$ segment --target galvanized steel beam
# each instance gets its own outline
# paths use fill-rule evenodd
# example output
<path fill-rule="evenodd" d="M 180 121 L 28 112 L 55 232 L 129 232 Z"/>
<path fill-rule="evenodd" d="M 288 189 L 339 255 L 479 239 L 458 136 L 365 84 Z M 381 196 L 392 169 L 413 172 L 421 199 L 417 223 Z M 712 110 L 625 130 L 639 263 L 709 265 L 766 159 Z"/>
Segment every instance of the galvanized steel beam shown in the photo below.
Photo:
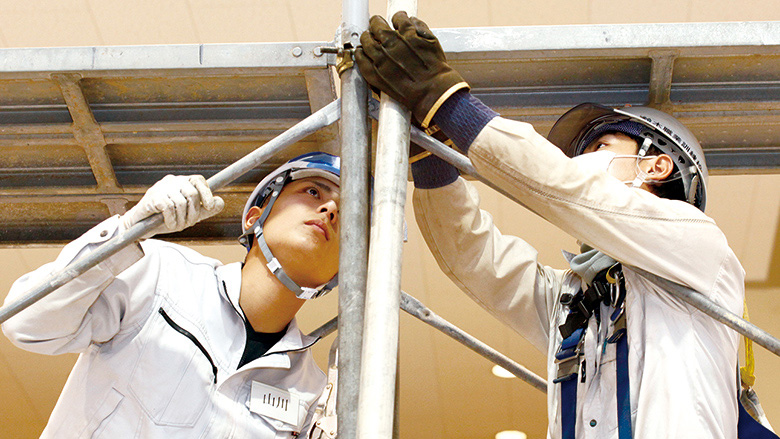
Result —
<path fill-rule="evenodd" d="M 672 106 L 670 99 L 672 85 L 674 62 L 678 54 L 673 51 L 657 51 L 651 51 L 649 55 L 652 60 L 650 76 L 648 105 L 662 111 L 671 112 Z"/>
<path fill-rule="evenodd" d="M 315 112 L 337 98 L 334 79 L 330 68 L 314 69 L 306 70 L 304 74 L 311 112 Z M 337 154 L 340 148 L 339 133 L 338 126 L 334 124 L 319 130 L 315 135 L 318 150 L 327 152 L 333 154 Z"/>
<path fill-rule="evenodd" d="M 138 72 L 143 71 L 146 76 L 165 78 L 173 76 L 200 75 L 210 72 L 223 75 L 245 74 L 251 71 L 287 69 L 300 71 L 313 68 L 325 68 L 332 60 L 332 55 L 323 54 L 318 50 L 325 43 L 311 42 L 297 43 L 268 43 L 159 45 L 137 46 L 73 47 L 53 48 L 21 48 L 3 49 L 0 59 L 0 79 L 40 77 L 47 78 L 50 72 L 80 72 L 83 77 L 127 76 L 128 71 Z"/>

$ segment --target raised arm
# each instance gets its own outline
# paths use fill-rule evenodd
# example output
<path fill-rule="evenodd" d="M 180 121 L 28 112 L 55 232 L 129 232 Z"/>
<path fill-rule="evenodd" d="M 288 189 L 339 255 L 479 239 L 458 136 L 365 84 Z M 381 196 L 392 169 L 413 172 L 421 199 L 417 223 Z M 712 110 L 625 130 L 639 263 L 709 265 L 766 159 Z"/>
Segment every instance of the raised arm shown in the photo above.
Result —
<path fill-rule="evenodd" d="M 141 246 L 136 243 L 120 251 L 5 322 L 2 329 L 6 336 L 19 346 L 30 351 L 48 354 L 83 351 L 92 343 L 106 342 L 138 319 L 142 319 L 154 293 L 160 267 L 159 255 L 153 254 L 145 256 Z M 168 176 L 150 188 L 139 203 L 124 215 L 111 217 L 64 247 L 57 259 L 23 276 L 14 283 L 6 299 L 6 304 L 15 301 L 40 282 L 44 282 L 51 274 L 64 269 L 73 261 L 93 251 L 101 245 L 137 222 L 155 213 L 162 213 L 165 218 L 164 225 L 154 233 L 168 233 L 181 230 L 220 211 L 225 203 L 218 197 L 213 197 L 202 176 L 182 177 Z"/>
<path fill-rule="evenodd" d="M 555 270 L 539 264 L 537 250 L 518 237 L 502 234 L 495 226 L 489 213 L 479 209 L 479 198 L 475 188 L 463 179 L 459 178 L 446 186 L 430 189 L 415 189 L 413 200 L 416 218 L 427 244 L 444 273 L 465 292 L 486 309 L 528 339 L 543 352 L 546 352 L 551 315 L 559 304 L 557 299 L 563 282 L 579 282 L 567 271 Z"/>

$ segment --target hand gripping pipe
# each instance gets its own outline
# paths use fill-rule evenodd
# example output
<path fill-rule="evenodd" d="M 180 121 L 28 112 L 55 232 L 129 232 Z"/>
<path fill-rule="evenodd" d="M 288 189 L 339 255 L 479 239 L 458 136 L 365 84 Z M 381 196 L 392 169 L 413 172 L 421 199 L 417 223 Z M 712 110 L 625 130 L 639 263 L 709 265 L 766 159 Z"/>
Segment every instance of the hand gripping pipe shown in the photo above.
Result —
<path fill-rule="evenodd" d="M 163 223 L 162 214 L 156 214 L 143 220 L 100 246 L 94 251 L 75 261 L 28 291 L 25 295 L 15 302 L 0 308 L 0 324 L 60 287 L 137 240 Z M 340 101 L 336 100 L 306 118 L 262 146 L 227 167 L 207 180 L 211 190 L 215 191 L 227 185 L 287 147 L 322 128 L 335 122 L 340 118 Z"/>
<path fill-rule="evenodd" d="M 770 334 L 722 307 L 704 295 L 688 288 L 657 276 L 636 267 L 631 267 L 641 274 L 664 286 L 666 291 L 704 313 L 757 343 L 776 355 L 780 357 L 780 340 Z M 467 173 L 516 202 L 522 205 L 518 200 L 497 187 L 478 173 L 469 159 L 446 145 L 427 135 L 417 128 L 412 127 L 410 136 L 412 141 L 466 173 Z"/>
<path fill-rule="evenodd" d="M 398 351 L 401 261 L 403 238 L 404 207 L 406 200 L 410 119 L 410 112 L 383 92 L 381 99 L 379 111 L 372 227 L 370 237 L 366 296 L 357 423 L 357 438 L 392 439 L 393 432 Z M 396 11 L 405 10 L 410 15 L 416 15 L 416 1 L 392 1 L 388 1 L 387 16 L 391 17 Z"/>

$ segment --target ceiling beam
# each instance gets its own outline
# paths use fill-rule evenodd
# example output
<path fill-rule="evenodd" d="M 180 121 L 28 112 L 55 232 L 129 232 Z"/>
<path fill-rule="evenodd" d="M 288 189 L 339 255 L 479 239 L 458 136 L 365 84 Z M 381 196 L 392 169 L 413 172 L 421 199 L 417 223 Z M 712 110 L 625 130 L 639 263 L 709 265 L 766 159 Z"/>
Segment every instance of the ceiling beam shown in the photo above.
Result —
<path fill-rule="evenodd" d="M 111 161 L 106 151 L 107 144 L 100 127 L 93 115 L 80 84 L 81 76 L 77 74 L 55 73 L 51 75 L 53 81 L 59 86 L 73 121 L 72 130 L 77 143 L 83 147 L 97 183 L 98 192 L 121 192 Z"/>

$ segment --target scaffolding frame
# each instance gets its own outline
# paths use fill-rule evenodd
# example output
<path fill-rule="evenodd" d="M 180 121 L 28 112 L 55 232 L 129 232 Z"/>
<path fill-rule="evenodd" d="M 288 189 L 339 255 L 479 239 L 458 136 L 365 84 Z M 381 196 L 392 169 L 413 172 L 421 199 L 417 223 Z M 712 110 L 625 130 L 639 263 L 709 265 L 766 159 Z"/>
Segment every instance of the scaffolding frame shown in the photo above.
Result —
<path fill-rule="evenodd" d="M 86 72 L 101 71 L 119 75 L 129 70 L 148 70 L 161 79 L 182 69 L 236 72 L 264 65 L 290 65 L 304 69 L 310 99 L 319 109 L 261 147 L 207 179 L 212 190 L 219 190 L 299 141 L 340 121 L 340 148 L 342 159 L 342 243 L 340 255 L 339 317 L 314 332 L 323 336 L 339 327 L 339 351 L 338 434 L 340 438 L 372 437 L 387 438 L 393 436 L 398 336 L 398 309 L 404 309 L 543 390 L 545 381 L 449 324 L 400 289 L 400 254 L 408 163 L 407 149 L 410 139 L 507 196 L 506 192 L 479 176 L 468 159 L 409 125 L 409 112 L 384 95 L 379 105 L 370 106 L 366 84 L 348 63 L 361 32 L 369 25 L 367 0 L 342 0 L 343 21 L 334 44 L 306 43 L 259 45 L 207 45 L 4 50 L 0 62 L 0 76 L 7 79 L 31 77 L 53 81 L 60 90 L 73 124 L 73 143 L 84 148 L 96 188 L 70 191 L 67 197 L 98 197 L 112 213 L 121 211 L 140 191 L 124 189 L 105 149 L 113 135 L 130 137 L 133 125 L 121 127 L 98 121 L 82 87 Z M 780 22 L 604 26 L 542 26 L 515 28 L 448 29 L 436 31 L 453 64 L 467 76 L 474 76 L 474 66 L 486 61 L 480 47 L 502 60 L 492 74 L 499 78 L 518 66 L 516 58 L 528 57 L 529 64 L 541 56 L 555 67 L 560 57 L 600 56 L 613 63 L 640 53 L 650 65 L 647 88 L 630 86 L 600 87 L 596 84 L 578 94 L 577 100 L 646 103 L 707 125 L 740 113 L 735 123 L 744 123 L 749 116 L 755 125 L 780 126 L 777 99 L 750 101 L 754 97 L 779 92 L 775 78 L 722 84 L 696 83 L 695 67 L 687 87 L 673 89 L 673 63 L 688 56 L 694 65 L 697 57 L 717 53 L 738 61 L 755 54 L 766 54 L 771 65 L 779 65 Z M 0 323 L 162 224 L 158 214 L 133 227 L 32 290 L 20 301 L 0 309 Z M 524 118 L 548 127 L 562 108 L 570 106 L 575 86 L 561 86 L 547 94 L 536 84 L 526 84 L 514 90 L 486 87 L 476 79 L 475 93 L 489 104 L 500 108 L 508 99 L 545 101 L 548 107 L 527 112 L 508 110 L 507 117 Z M 776 146 L 758 142 L 738 151 L 733 148 L 717 148 L 706 152 L 711 168 L 730 172 L 760 172 L 780 168 L 780 152 Z M 780 340 L 724 310 L 699 293 L 670 284 L 671 293 L 780 356 Z M 369 106 L 379 121 L 376 173 L 370 234 L 368 217 L 370 153 Z M 1 132 L 0 142 L 28 144 L 43 135 L 62 136 L 62 132 L 50 126 L 42 133 L 25 124 Z M 308 70 L 328 68 L 340 63 L 341 99 L 329 101 L 330 94 L 316 91 L 331 81 L 325 76 Z M 707 100 L 722 95 L 743 97 L 728 103 L 677 105 L 675 99 Z M 401 9 L 414 14 L 416 1 L 388 1 L 388 16 Z M 48 108 L 32 108 L 27 115 L 57 119 Z M 172 128 L 180 136 L 204 128 L 191 124 Z M 60 192 L 43 190 L 35 195 L 40 201 L 62 196 Z M 24 199 L 24 190 L 5 189 L 2 195 Z M 331 145 L 337 143 L 332 130 L 318 139 Z M 134 109 L 111 110 L 115 118 L 132 113 Z M 592 62 L 590 68 L 597 71 L 605 66 Z M 626 76 L 636 75 L 629 67 Z M 255 125 L 252 130 L 269 128 Z"/>

